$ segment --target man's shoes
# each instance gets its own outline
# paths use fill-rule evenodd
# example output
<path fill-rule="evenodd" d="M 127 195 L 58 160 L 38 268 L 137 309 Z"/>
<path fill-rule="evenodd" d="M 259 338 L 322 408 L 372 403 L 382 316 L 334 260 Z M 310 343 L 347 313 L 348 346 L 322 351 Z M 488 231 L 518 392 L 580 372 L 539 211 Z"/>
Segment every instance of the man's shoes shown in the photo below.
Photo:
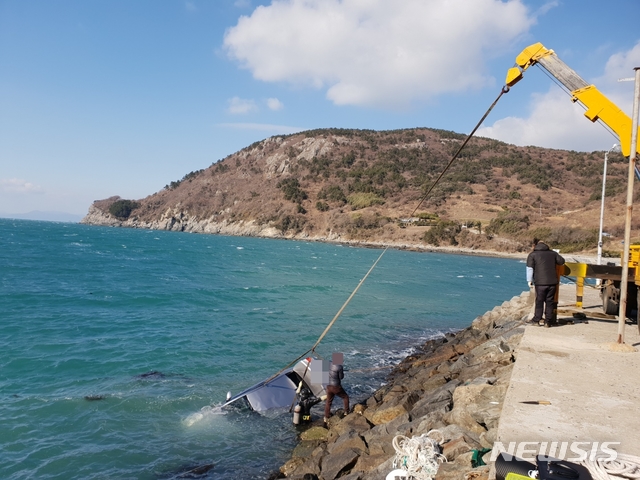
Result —
<path fill-rule="evenodd" d="M 544 323 L 544 327 L 546 328 L 550 328 L 551 325 L 550 322 L 546 321 Z"/>

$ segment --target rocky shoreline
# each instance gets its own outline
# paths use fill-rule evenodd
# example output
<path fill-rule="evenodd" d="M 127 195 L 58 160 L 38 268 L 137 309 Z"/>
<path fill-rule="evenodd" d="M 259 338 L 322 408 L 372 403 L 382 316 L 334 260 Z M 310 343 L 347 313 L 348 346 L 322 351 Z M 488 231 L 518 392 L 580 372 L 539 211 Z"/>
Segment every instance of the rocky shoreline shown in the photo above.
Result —
<path fill-rule="evenodd" d="M 159 220 L 149 222 L 140 220 L 136 216 L 123 221 L 117 219 L 94 205 L 91 205 L 87 215 L 81 220 L 81 224 L 101 226 L 174 231 L 193 233 L 251 237 L 335 243 L 366 248 L 390 248 L 422 252 L 429 252 L 520 259 L 526 258 L 527 253 L 487 250 L 455 246 L 435 246 L 422 243 L 367 240 L 357 240 L 346 238 L 335 232 L 330 232 L 326 235 L 311 235 L 305 232 L 294 234 L 284 234 L 273 226 L 260 225 L 253 221 L 237 221 L 229 222 L 225 220 L 219 222 L 208 219 L 200 219 L 182 211 L 168 209 Z"/>
<path fill-rule="evenodd" d="M 306 474 L 316 475 L 320 479 L 371 480 L 384 479 L 395 468 L 393 464 L 396 454 L 393 442 L 395 436 L 416 437 L 434 430 L 446 461 L 440 464 L 435 479 L 440 480 L 467 479 L 489 479 L 490 465 L 473 466 L 473 457 L 492 447 L 496 438 L 498 423 L 516 357 L 515 351 L 520 342 L 532 302 L 530 294 L 526 291 L 481 316 L 477 317 L 468 328 L 427 342 L 393 369 L 388 382 L 364 402 L 355 406 L 352 412 L 342 418 L 338 415 L 331 416 L 326 429 L 321 420 L 300 434 L 300 440 L 291 457 L 272 478 L 303 479 Z M 491 453 L 485 452 L 483 457 L 487 464 Z"/>

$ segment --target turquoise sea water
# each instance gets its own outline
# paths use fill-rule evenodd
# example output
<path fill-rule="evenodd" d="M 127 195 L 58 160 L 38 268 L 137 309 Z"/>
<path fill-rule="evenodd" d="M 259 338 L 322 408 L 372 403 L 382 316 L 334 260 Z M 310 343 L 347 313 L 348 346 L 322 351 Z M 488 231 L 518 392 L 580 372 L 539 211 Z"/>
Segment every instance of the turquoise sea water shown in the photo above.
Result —
<path fill-rule="evenodd" d="M 229 479 L 265 478 L 285 461 L 296 443 L 296 432 L 287 413 L 223 412 L 219 407 L 228 391 L 237 392 L 267 377 L 310 348 L 382 251 L 329 244 L 96 227 L 59 223 L 0 219 L 0 478 L 23 479 L 157 479 L 184 478 L 184 472 L 200 465 L 215 464 L 202 478 Z M 523 266 L 514 260 L 389 250 L 317 350 L 327 358 L 335 351 L 345 353 L 345 386 L 355 401 L 363 399 L 383 383 L 387 368 L 411 352 L 411 347 L 432 336 L 469 325 L 473 318 L 525 289 Z"/>

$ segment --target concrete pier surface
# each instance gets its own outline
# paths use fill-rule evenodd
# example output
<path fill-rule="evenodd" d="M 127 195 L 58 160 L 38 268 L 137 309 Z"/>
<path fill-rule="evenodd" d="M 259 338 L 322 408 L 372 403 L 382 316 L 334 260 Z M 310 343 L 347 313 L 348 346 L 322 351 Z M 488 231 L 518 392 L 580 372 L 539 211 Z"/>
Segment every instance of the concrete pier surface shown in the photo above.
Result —
<path fill-rule="evenodd" d="M 516 442 L 522 458 L 533 458 L 541 448 L 552 456 L 567 459 L 578 454 L 571 452 L 571 442 L 586 442 L 572 445 L 574 449 L 590 452 L 594 449 L 602 451 L 602 442 L 615 442 L 604 446 L 625 454 L 640 455 L 640 338 L 637 325 L 627 323 L 625 327 L 625 345 L 618 345 L 618 319 L 603 314 L 597 289 L 584 288 L 584 309 L 575 308 L 575 286 L 561 285 L 558 315 L 560 322 L 571 320 L 575 322 L 550 328 L 528 325 L 515 354 L 517 358 L 505 399 L 498 427 L 497 440 L 507 447 L 510 442 Z M 587 319 L 574 318 L 574 313 L 583 312 Z M 563 458 L 560 454 L 562 447 L 567 450 Z"/>

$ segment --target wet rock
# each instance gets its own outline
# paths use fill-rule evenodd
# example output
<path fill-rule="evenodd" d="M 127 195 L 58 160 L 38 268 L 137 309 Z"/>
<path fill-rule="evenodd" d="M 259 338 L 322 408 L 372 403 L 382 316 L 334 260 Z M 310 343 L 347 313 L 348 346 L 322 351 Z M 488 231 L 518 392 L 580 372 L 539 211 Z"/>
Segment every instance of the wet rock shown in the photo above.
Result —
<path fill-rule="evenodd" d="M 213 463 L 209 464 L 205 464 L 193 466 L 186 467 L 180 470 L 174 478 L 183 479 L 196 479 L 201 477 L 207 473 L 214 468 L 214 464 Z"/>
<path fill-rule="evenodd" d="M 136 379 L 158 379 L 165 378 L 165 374 L 159 371 L 154 370 L 141 374 L 135 376 Z"/>
<path fill-rule="evenodd" d="M 320 445 L 322 441 L 318 439 L 312 440 L 301 440 L 295 448 L 292 454 L 292 457 L 297 458 L 306 458 L 310 457 L 314 450 Z"/>
<path fill-rule="evenodd" d="M 295 471 L 305 462 L 304 458 L 294 456 L 294 457 L 287 461 L 284 465 L 280 467 L 280 472 L 287 477 L 291 476 L 291 474 Z"/>
<path fill-rule="evenodd" d="M 301 440 L 326 440 L 328 436 L 329 432 L 326 428 L 318 426 L 314 426 L 302 432 L 300 436 Z"/>
<path fill-rule="evenodd" d="M 326 453 L 326 446 L 320 445 L 301 463 L 298 462 L 297 466 L 290 471 L 288 477 L 294 478 L 297 476 L 301 478 L 304 475 L 309 473 L 319 475 L 321 471 L 320 464 Z"/>
<path fill-rule="evenodd" d="M 106 395 L 88 395 L 84 397 L 85 400 L 90 401 L 97 401 L 104 400 L 106 397 Z"/>

